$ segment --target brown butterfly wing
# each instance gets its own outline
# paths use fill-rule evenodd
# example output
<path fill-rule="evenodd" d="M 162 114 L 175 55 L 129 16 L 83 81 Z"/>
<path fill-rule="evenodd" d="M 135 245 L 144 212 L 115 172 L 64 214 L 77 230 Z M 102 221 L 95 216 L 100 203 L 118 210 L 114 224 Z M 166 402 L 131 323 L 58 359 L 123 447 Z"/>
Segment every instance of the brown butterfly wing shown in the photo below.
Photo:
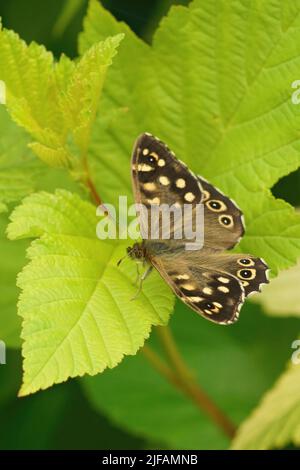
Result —
<path fill-rule="evenodd" d="M 223 252 L 222 253 L 218 252 L 217 256 L 213 253 L 207 256 L 207 262 L 212 267 L 219 269 L 236 277 L 240 282 L 244 288 L 246 297 L 256 292 L 260 292 L 260 286 L 269 283 L 268 274 L 268 267 L 263 259 L 246 254 L 235 254 Z"/>
<path fill-rule="evenodd" d="M 184 204 L 191 206 L 190 221 L 185 218 L 185 224 L 195 224 L 196 218 L 194 214 L 194 210 L 201 201 L 202 196 L 199 183 L 195 175 L 190 172 L 184 163 L 178 160 L 175 156 L 165 144 L 150 134 L 143 134 L 137 140 L 134 147 L 132 159 L 132 171 L 133 187 L 135 195 L 135 202 L 142 205 L 146 210 L 140 218 L 141 229 L 143 238 L 154 238 L 150 236 L 150 229 L 155 223 L 159 234 L 156 238 L 161 239 L 162 228 L 164 224 L 161 214 L 151 218 L 151 211 L 156 207 L 164 205 L 176 207 L 181 211 Z M 179 242 L 173 236 L 177 229 L 182 230 L 182 218 L 178 219 L 171 219 L 171 223 L 167 223 L 172 245 L 182 244 L 184 240 L 183 236 Z M 192 238 L 187 241 L 191 242 Z"/>
<path fill-rule="evenodd" d="M 193 262 L 185 252 L 176 255 L 169 253 L 165 253 L 161 255 L 150 258 L 150 261 L 170 286 L 177 296 L 192 309 L 210 321 L 221 324 L 232 324 L 238 319 L 240 309 L 244 301 L 245 294 L 244 289 L 239 280 L 229 273 L 224 273 L 223 271 L 212 268 L 207 264 L 205 264 L 204 256 L 198 252 L 193 253 Z"/>
<path fill-rule="evenodd" d="M 247 255 L 227 253 L 223 250 L 231 248 L 237 243 L 244 233 L 244 228 L 242 212 L 235 203 L 203 178 L 197 177 L 181 162 L 175 156 L 166 145 L 150 134 L 142 134 L 135 143 L 132 159 L 132 177 L 136 202 L 144 205 L 147 210 L 148 223 L 153 224 L 153 220 L 150 221 L 150 213 L 153 205 L 163 204 L 172 205 L 177 203 L 181 206 L 187 202 L 194 208 L 200 202 L 204 204 L 204 229 L 205 241 L 203 250 L 189 251 L 185 249 L 185 239 L 175 240 L 144 240 L 143 245 L 146 258 L 159 272 L 180 299 L 198 313 L 211 321 L 221 324 L 230 324 L 237 320 L 246 295 L 259 291 L 260 285 L 267 282 L 267 267 L 263 260 Z"/>
<path fill-rule="evenodd" d="M 149 209 L 154 205 L 168 204 L 170 207 L 174 204 L 190 204 L 194 207 L 202 201 L 204 208 L 204 243 L 206 247 L 217 249 L 229 249 L 236 245 L 244 233 L 244 228 L 242 212 L 235 203 L 200 176 L 196 177 L 187 167 L 184 163 L 177 159 L 174 153 L 161 141 L 150 134 L 145 133 L 138 138 L 135 144 L 132 157 L 132 177 L 136 203 L 142 204 Z M 150 214 L 146 213 L 148 219 L 147 228 L 150 224 Z M 175 232 L 177 227 L 171 227 L 171 234 Z M 194 224 L 195 217 L 193 213 L 191 225 Z"/>
<path fill-rule="evenodd" d="M 201 194 L 200 185 L 197 178 L 191 173 L 185 164 L 177 159 L 174 154 L 162 141 L 148 133 L 143 133 L 137 140 L 134 147 L 132 158 L 132 171 L 133 187 L 135 195 L 135 201 L 149 206 L 155 197 L 159 200 L 159 204 L 167 204 L 171 205 L 177 202 L 188 203 L 189 199 L 185 199 L 186 194 L 190 194 L 194 205 L 201 202 Z"/>
<path fill-rule="evenodd" d="M 215 249 L 231 249 L 239 242 L 245 231 L 242 211 L 238 207 L 235 202 L 225 195 L 202 177 L 198 175 L 198 180 L 201 186 L 201 189 L 203 196 L 201 201 L 204 205 L 204 218 L 205 222 L 204 233 L 205 246 Z"/>
<path fill-rule="evenodd" d="M 238 319 L 240 309 L 246 296 L 260 290 L 260 286 L 269 282 L 267 276 L 267 266 L 261 259 L 247 255 L 223 253 L 211 250 L 202 250 L 194 252 L 174 252 L 166 249 L 159 249 L 159 253 L 150 250 L 148 254 L 151 262 L 165 279 L 179 298 L 199 314 L 216 323 L 227 324 L 232 323 Z"/>

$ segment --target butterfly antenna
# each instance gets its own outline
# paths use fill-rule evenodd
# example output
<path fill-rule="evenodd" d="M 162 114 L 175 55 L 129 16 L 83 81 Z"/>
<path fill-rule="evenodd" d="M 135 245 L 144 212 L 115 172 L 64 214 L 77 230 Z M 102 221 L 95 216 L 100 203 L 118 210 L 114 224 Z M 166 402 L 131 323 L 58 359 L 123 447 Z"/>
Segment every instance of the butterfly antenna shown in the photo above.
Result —
<path fill-rule="evenodd" d="M 118 268 L 119 266 L 122 262 L 128 255 L 127 253 L 126 255 L 122 257 L 122 258 L 118 260 L 117 264 Z"/>

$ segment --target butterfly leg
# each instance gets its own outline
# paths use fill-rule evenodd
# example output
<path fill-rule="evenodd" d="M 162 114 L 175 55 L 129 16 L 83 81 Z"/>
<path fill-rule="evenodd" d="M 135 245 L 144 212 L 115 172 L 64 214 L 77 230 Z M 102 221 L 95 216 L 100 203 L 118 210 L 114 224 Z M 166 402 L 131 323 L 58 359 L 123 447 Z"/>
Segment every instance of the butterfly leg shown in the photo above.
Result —
<path fill-rule="evenodd" d="M 136 266 L 136 273 L 137 271 L 135 282 L 134 280 L 134 284 L 135 286 L 138 282 L 140 278 L 140 275 L 139 264 L 137 261 Z"/>
<path fill-rule="evenodd" d="M 141 277 L 139 277 L 139 286 L 137 291 L 133 298 L 131 298 L 131 300 L 135 300 L 138 296 L 140 293 L 142 289 L 142 285 L 144 281 L 149 275 L 151 272 L 153 268 L 150 264 Z"/>

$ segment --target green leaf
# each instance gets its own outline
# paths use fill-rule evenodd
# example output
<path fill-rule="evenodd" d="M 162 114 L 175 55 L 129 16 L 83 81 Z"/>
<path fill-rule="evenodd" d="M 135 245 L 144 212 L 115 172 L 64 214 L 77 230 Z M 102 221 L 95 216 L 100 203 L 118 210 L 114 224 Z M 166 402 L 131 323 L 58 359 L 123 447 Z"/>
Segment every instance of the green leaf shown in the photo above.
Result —
<path fill-rule="evenodd" d="M 261 294 L 253 296 L 251 300 L 260 304 L 269 315 L 280 316 L 300 316 L 300 294 L 299 290 L 300 276 L 300 262 L 298 262 L 296 266 L 280 272 L 277 278 L 273 280 L 270 284 L 266 286 Z"/>
<path fill-rule="evenodd" d="M 91 154 L 98 185 L 105 201 L 114 203 L 118 194 L 130 195 L 129 158 L 133 142 L 140 132 L 149 131 L 163 139 L 193 170 L 205 176 L 236 200 L 245 213 L 247 232 L 241 244 L 241 250 L 264 257 L 272 269 L 273 274 L 296 263 L 300 253 L 300 217 L 289 204 L 272 197 L 270 190 L 277 180 L 300 166 L 299 107 L 291 103 L 292 90 L 291 85 L 297 76 L 300 63 L 300 19 L 298 2 L 246 2 L 239 0 L 224 2 L 194 0 L 189 7 L 173 7 L 156 32 L 152 47 L 143 43 L 123 24 L 118 22 L 95 0 L 91 0 L 80 41 L 81 54 L 95 42 L 110 34 L 126 32 L 126 37 L 108 74 L 104 89 L 103 107 L 128 110 L 101 126 L 101 119 L 91 147 Z M 103 186 L 103 175 L 108 184 Z"/>
<path fill-rule="evenodd" d="M 11 115 L 16 122 L 25 128 L 34 140 L 31 144 L 31 148 L 41 160 L 52 166 L 58 167 L 63 166 L 70 168 L 75 172 L 84 171 L 84 161 L 78 162 L 78 156 L 86 160 L 92 126 L 96 115 L 107 68 L 110 64 L 123 35 L 117 36 L 96 44 L 75 64 L 64 56 L 55 64 L 53 55 L 42 46 L 32 43 L 28 45 L 12 31 L 0 29 L 0 79 L 4 81 L 7 91 L 7 107 Z"/>
<path fill-rule="evenodd" d="M 209 322 L 202 320 L 178 301 L 170 323 L 179 350 L 201 386 L 214 402 L 237 424 L 243 421 L 258 402 L 262 394 L 270 387 L 281 372 L 292 351 L 291 346 L 298 323 L 295 319 L 276 319 L 263 316 L 254 305 L 248 303 L 243 312 L 243 320 L 228 328 L 219 328 Z M 205 414 L 155 370 L 141 353 L 135 357 L 125 360 L 119 367 L 100 376 L 83 378 L 82 384 L 95 409 L 107 415 L 113 422 L 127 430 L 161 443 L 161 448 L 196 449 L 223 449 L 228 447 L 229 441 Z M 161 353 L 161 349 L 157 343 L 154 333 L 151 337 L 151 346 Z"/>
<path fill-rule="evenodd" d="M 263 449 L 282 448 L 292 443 L 296 446 L 300 446 L 300 370 L 299 365 L 294 365 L 289 367 L 285 373 L 281 376 L 274 386 L 264 397 L 262 401 L 246 421 L 241 426 L 232 444 L 232 449 Z"/>
<path fill-rule="evenodd" d="M 24 131 L 20 129 L 13 123 L 4 107 L 0 105 L 0 197 L 0 212 L 7 211 L 7 204 L 18 201 L 34 190 L 37 181 L 41 173 L 41 165 L 36 160 L 30 151 L 26 147 L 28 140 Z"/>
<path fill-rule="evenodd" d="M 130 301 L 137 289 L 133 281 L 135 277 L 135 265 L 128 260 L 118 269 L 117 262 L 124 254 L 126 245 L 97 239 L 95 233 L 97 221 L 94 206 L 80 199 L 77 195 L 58 189 L 54 195 L 43 192 L 34 194 L 24 199 L 22 205 L 16 208 L 11 216 L 11 223 L 8 227 L 8 235 L 10 239 L 37 237 L 28 250 L 30 262 L 19 275 L 17 284 L 22 290 L 18 306 L 19 313 L 23 319 L 22 337 L 24 341 L 23 347 L 24 365 L 24 381 L 20 395 L 25 395 L 66 380 L 70 377 L 86 374 L 94 375 L 108 367 L 112 368 L 120 362 L 125 354 L 135 354 L 149 335 L 152 325 L 166 324 L 173 306 L 173 297 L 166 285 L 161 285 L 158 274 L 151 276 L 142 293 L 134 303 Z"/>
<path fill-rule="evenodd" d="M 62 102 L 62 108 L 67 115 L 69 129 L 72 129 L 75 144 L 79 147 L 80 151 L 83 156 L 87 157 L 87 153 L 93 124 L 95 120 L 105 78 L 107 69 L 112 63 L 112 59 L 115 55 L 120 42 L 123 38 L 123 33 L 112 37 L 108 37 L 105 41 L 96 43 L 89 49 L 86 52 L 76 65 L 75 69 L 65 96 Z"/>

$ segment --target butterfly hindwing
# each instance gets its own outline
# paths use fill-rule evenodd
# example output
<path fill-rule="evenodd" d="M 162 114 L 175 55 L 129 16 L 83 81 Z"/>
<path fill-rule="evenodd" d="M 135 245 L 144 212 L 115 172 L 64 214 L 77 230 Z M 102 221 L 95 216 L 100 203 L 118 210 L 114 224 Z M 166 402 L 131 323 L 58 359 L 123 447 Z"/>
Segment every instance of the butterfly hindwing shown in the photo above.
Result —
<path fill-rule="evenodd" d="M 203 178 L 197 175 L 202 191 L 202 202 L 204 206 L 204 218 L 205 222 L 204 233 L 205 246 L 215 249 L 228 249 L 233 248 L 244 234 L 244 224 L 242 211 L 238 207 L 235 202 L 221 192 Z"/>
<path fill-rule="evenodd" d="M 236 254 L 223 252 L 218 254 L 217 259 L 215 255 L 207 255 L 207 261 L 210 265 L 215 267 L 236 277 L 242 285 L 245 291 L 245 295 L 248 296 L 253 293 L 260 292 L 260 286 L 269 283 L 268 276 L 268 267 L 264 261 L 260 258 L 245 254 Z"/>
<path fill-rule="evenodd" d="M 244 301 L 245 295 L 244 289 L 240 281 L 236 277 L 229 273 L 225 273 L 220 270 L 210 267 L 208 263 L 204 263 L 203 254 L 199 257 L 197 252 L 190 256 L 183 252 L 175 256 L 168 253 L 152 258 L 151 262 L 170 286 L 177 296 L 192 309 L 209 320 L 221 324 L 230 324 L 234 322 L 238 319 L 240 309 Z M 190 262 L 193 257 L 193 263 Z"/>

